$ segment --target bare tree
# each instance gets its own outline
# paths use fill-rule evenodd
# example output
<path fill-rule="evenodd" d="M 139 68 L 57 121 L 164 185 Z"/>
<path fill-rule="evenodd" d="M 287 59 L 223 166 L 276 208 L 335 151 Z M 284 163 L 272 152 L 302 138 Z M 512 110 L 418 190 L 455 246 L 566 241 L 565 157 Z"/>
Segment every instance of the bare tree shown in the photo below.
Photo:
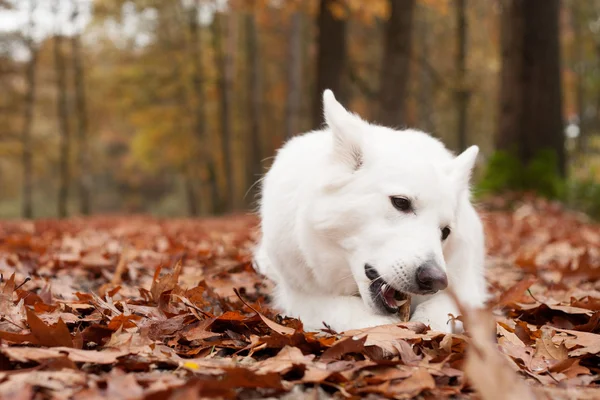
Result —
<path fill-rule="evenodd" d="M 247 75 L 247 91 L 248 133 L 248 139 L 250 143 L 246 146 L 247 178 L 247 184 L 250 189 L 247 195 L 250 203 L 254 201 L 257 192 L 257 188 L 254 184 L 261 174 L 262 149 L 261 130 L 262 89 L 260 72 L 261 68 L 260 61 L 260 51 L 258 31 L 254 13 L 250 13 L 246 15 L 246 30 L 245 34 L 246 42 L 246 50 L 248 74 Z"/>
<path fill-rule="evenodd" d="M 535 158 L 541 150 L 551 150 L 557 158 L 557 169 L 563 176 L 566 172 L 566 159 L 563 128 L 560 65 L 559 28 L 559 0 L 502 0 L 501 31 L 502 69 L 501 73 L 499 123 L 496 139 L 497 148 L 514 154 L 525 165 Z"/>
<path fill-rule="evenodd" d="M 69 163 L 71 150 L 70 141 L 69 113 L 67 95 L 67 73 L 65 59 L 63 52 L 63 42 L 64 38 L 60 30 L 60 25 L 58 22 L 58 18 L 60 7 L 60 0 L 54 1 L 54 12 L 57 25 L 56 32 L 54 36 L 54 55 L 57 89 L 57 116 L 59 125 L 60 137 L 59 167 L 60 171 L 60 179 L 58 199 L 58 216 L 62 218 L 66 217 L 68 213 L 68 204 L 70 180 L 70 168 Z"/>
<path fill-rule="evenodd" d="M 91 187 L 90 164 L 90 160 L 88 140 L 88 127 L 87 104 L 85 85 L 85 77 L 80 37 L 80 33 L 75 33 L 71 36 L 73 72 L 75 91 L 75 102 L 77 126 L 78 151 L 77 156 L 77 160 L 79 176 L 78 182 L 79 202 L 79 212 L 84 215 L 89 215 L 91 211 L 90 196 Z M 76 24 L 79 14 L 79 7 L 76 0 L 73 0 L 73 11 L 71 17 L 72 26 Z"/>
<path fill-rule="evenodd" d="M 287 77 L 288 83 L 286 110 L 286 138 L 290 138 L 294 135 L 298 133 L 298 122 L 299 118 L 302 94 L 302 15 L 301 11 L 295 11 L 291 17 L 291 24 L 288 42 L 289 42 L 288 55 L 289 64 Z"/>
<path fill-rule="evenodd" d="M 457 88 L 455 93 L 457 110 L 457 135 L 459 152 L 467 149 L 467 127 L 468 107 L 470 92 L 466 86 L 467 70 L 466 66 L 467 56 L 467 34 L 468 26 L 466 12 L 466 4 L 467 0 L 456 0 L 455 8 L 456 18 L 457 46 L 456 58 Z"/>
<path fill-rule="evenodd" d="M 313 101 L 313 128 L 318 128 L 323 124 L 322 99 L 322 95 L 325 89 L 330 89 L 335 93 L 337 97 L 343 101 L 344 95 L 342 88 L 342 78 L 346 63 L 347 54 L 346 31 L 346 24 L 345 20 L 336 18 L 332 13 L 331 7 L 337 0 L 320 0 L 320 9 L 317 22 L 318 28 L 318 42 L 316 88 L 315 95 Z"/>
<path fill-rule="evenodd" d="M 30 0 L 29 19 L 28 31 L 26 37 L 26 45 L 29 51 L 30 58 L 27 64 L 26 73 L 27 90 L 25 99 L 23 129 L 22 134 L 22 161 L 23 175 L 22 198 L 22 216 L 29 219 L 33 217 L 32 186 L 32 146 L 31 133 L 33 124 L 36 89 L 36 70 L 38 58 L 38 49 L 33 37 L 33 32 L 35 25 L 33 15 L 37 5 L 37 0 Z"/>
<path fill-rule="evenodd" d="M 411 50 L 413 14 L 415 4 L 415 0 L 389 0 L 391 11 L 389 20 L 386 27 L 380 83 L 379 99 L 380 101 L 379 122 L 389 126 L 400 127 L 405 123 L 404 119 L 405 105 L 407 94 Z"/>

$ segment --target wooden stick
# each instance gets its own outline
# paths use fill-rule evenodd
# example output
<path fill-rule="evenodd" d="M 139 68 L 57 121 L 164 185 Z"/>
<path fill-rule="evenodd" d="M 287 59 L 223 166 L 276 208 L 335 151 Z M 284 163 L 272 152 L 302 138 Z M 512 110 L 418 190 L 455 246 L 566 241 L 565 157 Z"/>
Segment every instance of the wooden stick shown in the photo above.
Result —
<path fill-rule="evenodd" d="M 395 298 L 398 302 L 398 304 L 401 304 L 399 308 L 398 312 L 401 322 L 408 322 L 410 318 L 410 313 L 411 299 L 409 295 L 401 292 L 397 292 Z"/>

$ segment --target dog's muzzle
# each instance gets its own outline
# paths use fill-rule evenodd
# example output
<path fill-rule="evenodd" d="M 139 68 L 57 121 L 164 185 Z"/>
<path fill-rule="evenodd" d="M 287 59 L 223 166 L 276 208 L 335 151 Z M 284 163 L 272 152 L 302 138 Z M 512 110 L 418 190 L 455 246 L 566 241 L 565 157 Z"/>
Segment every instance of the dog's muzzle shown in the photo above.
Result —
<path fill-rule="evenodd" d="M 424 293 L 431 294 L 447 288 L 448 284 L 447 276 L 435 262 L 429 261 L 420 266 L 417 270 L 416 279 L 419 290 Z"/>
<path fill-rule="evenodd" d="M 376 308 L 380 310 L 380 312 L 393 314 L 398 312 L 399 307 L 396 300 L 400 297 L 401 293 L 384 280 L 381 277 L 374 267 L 366 263 L 365 268 L 365 274 L 370 281 L 369 288 L 369 293 Z"/>

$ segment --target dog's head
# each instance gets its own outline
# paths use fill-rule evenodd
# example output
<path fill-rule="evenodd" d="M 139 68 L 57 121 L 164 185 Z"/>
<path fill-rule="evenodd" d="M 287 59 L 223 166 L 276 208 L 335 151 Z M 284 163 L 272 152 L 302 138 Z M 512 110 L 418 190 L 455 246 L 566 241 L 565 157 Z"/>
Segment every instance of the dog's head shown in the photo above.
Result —
<path fill-rule="evenodd" d="M 398 131 L 368 123 L 356 115 L 349 113 L 335 98 L 331 91 L 325 91 L 323 98 L 325 119 L 332 134 L 331 156 L 319 179 L 319 195 L 314 198 L 310 207 L 313 228 L 335 243 L 347 258 L 362 297 L 369 307 L 380 313 L 395 311 L 394 295 L 398 291 L 411 294 L 432 294 L 447 287 L 448 283 L 444 254 L 460 239 L 453 237 L 461 199 L 468 198 L 469 179 L 478 151 L 476 145 L 454 158 L 439 141 L 421 132 L 413 131 Z"/>

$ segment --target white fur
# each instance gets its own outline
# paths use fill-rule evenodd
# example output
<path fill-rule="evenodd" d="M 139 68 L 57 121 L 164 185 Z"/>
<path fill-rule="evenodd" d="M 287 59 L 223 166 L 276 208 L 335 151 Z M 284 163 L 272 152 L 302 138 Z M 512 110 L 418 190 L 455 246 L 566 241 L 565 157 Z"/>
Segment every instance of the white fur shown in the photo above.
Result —
<path fill-rule="evenodd" d="M 455 158 L 439 141 L 424 133 L 413 130 L 399 131 L 371 124 L 348 112 L 336 99 L 329 89 L 323 95 L 326 129 L 310 132 L 292 139 L 280 149 L 271 168 L 264 178 L 260 211 L 262 239 L 255 256 L 260 271 L 276 282 L 275 306 L 285 314 L 301 318 L 307 330 L 323 329 L 323 322 L 339 331 L 397 322 L 396 316 L 381 313 L 374 305 L 368 289 L 370 282 L 364 271 L 366 262 L 374 266 L 382 277 L 398 290 L 412 293 L 411 320 L 421 321 L 440 331 L 460 331 L 462 326 L 448 322 L 448 314 L 457 315 L 458 310 L 445 289 L 433 295 L 415 295 L 414 287 L 416 269 L 424 260 L 433 258 L 448 277 L 449 286 L 465 306 L 480 307 L 486 299 L 486 286 L 484 278 L 484 236 L 481 222 L 469 199 L 469 177 L 478 152 L 476 145 Z M 402 213 L 393 207 L 389 196 L 405 196 L 414 200 L 415 213 Z M 441 241 L 440 228 L 450 225 L 452 232 L 446 241 Z"/>

